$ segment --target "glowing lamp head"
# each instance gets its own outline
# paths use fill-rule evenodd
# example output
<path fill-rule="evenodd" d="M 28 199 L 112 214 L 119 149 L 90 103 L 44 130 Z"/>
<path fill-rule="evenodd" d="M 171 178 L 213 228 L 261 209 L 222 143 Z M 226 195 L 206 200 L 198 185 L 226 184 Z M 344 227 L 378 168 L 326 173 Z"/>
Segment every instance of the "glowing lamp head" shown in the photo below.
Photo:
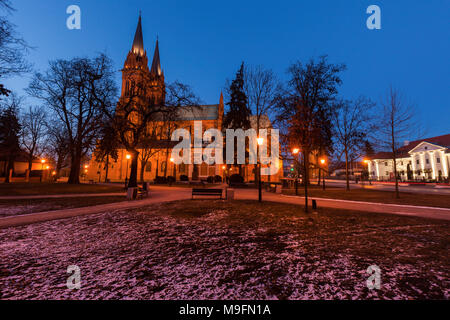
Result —
<path fill-rule="evenodd" d="M 292 151 L 293 154 L 295 155 L 299 154 L 300 150 L 299 148 L 294 148 Z"/>
<path fill-rule="evenodd" d="M 170 162 L 173 163 L 174 163 L 175 159 L 174 161 L 174 158 L 170 158 Z"/>
<path fill-rule="evenodd" d="M 50 168 L 47 164 L 46 169 L 48 170 Z"/>
<path fill-rule="evenodd" d="M 264 143 L 264 138 L 260 138 L 262 137 L 258 138 L 257 137 L 257 142 L 259 146 L 262 146 Z"/>
<path fill-rule="evenodd" d="M 44 159 L 42 159 L 41 162 L 43 164 L 47 161 Z"/>
<path fill-rule="evenodd" d="M 225 170 L 226 168 L 226 166 L 222 166 L 222 169 Z"/>
<path fill-rule="evenodd" d="M 326 162 L 326 160 L 325 159 L 321 159 L 320 162 L 323 166 Z"/>
<path fill-rule="evenodd" d="M 131 159 L 131 155 L 127 154 L 126 157 L 127 160 L 130 160 Z"/>
<path fill-rule="evenodd" d="M 364 159 L 364 163 L 367 164 L 369 163 L 369 160 L 368 159 Z"/>

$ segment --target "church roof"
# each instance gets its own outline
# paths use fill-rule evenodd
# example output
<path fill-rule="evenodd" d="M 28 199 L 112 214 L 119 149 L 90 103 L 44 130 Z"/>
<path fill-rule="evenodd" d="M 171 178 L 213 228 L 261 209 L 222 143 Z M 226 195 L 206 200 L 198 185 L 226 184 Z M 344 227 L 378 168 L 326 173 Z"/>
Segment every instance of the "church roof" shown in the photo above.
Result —
<path fill-rule="evenodd" d="M 132 52 L 141 56 L 143 56 L 145 52 L 144 47 L 143 34 L 142 29 L 141 16 L 139 16 L 139 19 L 136 31 L 135 36 L 132 47 Z"/>
<path fill-rule="evenodd" d="M 182 107 L 178 108 L 177 120 L 182 121 L 191 121 L 196 120 L 194 121 L 205 120 L 217 120 L 219 117 L 219 105 L 199 105 L 201 106 L 186 107 Z"/>
<path fill-rule="evenodd" d="M 159 49 L 159 42 L 157 39 L 156 44 L 155 51 L 154 55 L 151 69 L 151 73 L 155 74 L 159 76 L 162 73 L 160 60 Z"/>

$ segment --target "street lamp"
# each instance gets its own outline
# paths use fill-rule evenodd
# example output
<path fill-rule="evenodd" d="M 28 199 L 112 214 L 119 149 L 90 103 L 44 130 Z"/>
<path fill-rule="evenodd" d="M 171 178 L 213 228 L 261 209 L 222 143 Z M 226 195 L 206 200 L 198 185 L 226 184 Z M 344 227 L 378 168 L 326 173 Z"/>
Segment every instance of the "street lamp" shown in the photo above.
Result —
<path fill-rule="evenodd" d="M 326 189 L 325 184 L 325 169 L 324 167 L 326 163 L 326 159 L 325 158 L 321 158 L 323 159 L 320 159 L 320 163 L 321 165 L 319 166 L 319 170 L 322 170 L 323 174 L 322 172 L 323 186 L 323 190 L 325 190 Z M 320 187 L 320 184 L 319 185 Z"/>
<path fill-rule="evenodd" d="M 126 171 L 125 184 L 125 188 L 127 188 L 128 182 L 128 172 L 129 160 L 131 159 L 131 155 L 129 154 L 127 154 L 126 157 L 127 162 Z"/>
<path fill-rule="evenodd" d="M 46 161 L 47 160 L 43 159 L 41 161 L 41 168 L 40 181 L 42 184 L 43 175 L 44 165 Z"/>
<path fill-rule="evenodd" d="M 257 156 L 258 158 L 257 160 L 259 169 L 258 170 L 258 196 L 259 202 L 262 202 L 262 187 L 261 174 L 261 170 L 260 153 L 260 148 L 264 143 L 264 138 L 261 137 L 257 139 L 258 147 L 258 152 Z"/>
<path fill-rule="evenodd" d="M 222 182 L 225 183 L 226 177 L 225 178 L 226 172 L 226 167 L 224 164 L 222 167 Z"/>
<path fill-rule="evenodd" d="M 175 162 L 174 158 L 170 158 L 170 162 L 172 163 L 173 169 L 173 176 L 176 180 L 176 166 L 174 162 Z"/>
<path fill-rule="evenodd" d="M 364 159 L 363 161 L 365 165 L 366 163 L 367 167 L 367 171 L 369 184 L 371 185 L 370 175 L 368 167 L 370 161 L 368 159 Z"/>
<path fill-rule="evenodd" d="M 297 197 L 298 195 L 298 167 L 297 170 L 297 174 L 295 176 L 295 193 Z M 294 155 L 298 155 L 300 153 L 300 149 L 298 148 L 293 148 L 292 153 Z"/>

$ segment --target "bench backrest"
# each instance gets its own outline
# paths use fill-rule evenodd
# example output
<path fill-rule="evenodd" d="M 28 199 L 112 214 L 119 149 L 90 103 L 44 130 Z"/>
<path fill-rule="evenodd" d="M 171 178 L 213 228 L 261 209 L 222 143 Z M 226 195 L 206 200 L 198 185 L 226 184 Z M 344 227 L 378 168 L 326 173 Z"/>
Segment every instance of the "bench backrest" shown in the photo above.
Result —
<path fill-rule="evenodd" d="M 222 194 L 223 190 L 221 189 L 199 189 L 193 188 L 192 191 L 193 194 L 197 193 L 200 194 Z"/>

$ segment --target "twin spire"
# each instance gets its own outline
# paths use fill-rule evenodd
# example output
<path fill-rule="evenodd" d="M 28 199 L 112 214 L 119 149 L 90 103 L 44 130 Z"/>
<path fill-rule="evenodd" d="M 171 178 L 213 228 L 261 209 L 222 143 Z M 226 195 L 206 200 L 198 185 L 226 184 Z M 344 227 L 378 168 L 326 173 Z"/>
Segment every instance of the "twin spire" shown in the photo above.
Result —
<path fill-rule="evenodd" d="M 141 15 L 139 15 L 139 19 L 134 39 L 132 47 L 132 52 L 140 56 L 146 55 L 145 54 L 142 27 L 142 22 Z M 160 65 L 159 45 L 159 41 L 157 40 L 151 69 L 151 73 L 155 74 L 159 76 L 162 74 L 161 63 Z"/>

